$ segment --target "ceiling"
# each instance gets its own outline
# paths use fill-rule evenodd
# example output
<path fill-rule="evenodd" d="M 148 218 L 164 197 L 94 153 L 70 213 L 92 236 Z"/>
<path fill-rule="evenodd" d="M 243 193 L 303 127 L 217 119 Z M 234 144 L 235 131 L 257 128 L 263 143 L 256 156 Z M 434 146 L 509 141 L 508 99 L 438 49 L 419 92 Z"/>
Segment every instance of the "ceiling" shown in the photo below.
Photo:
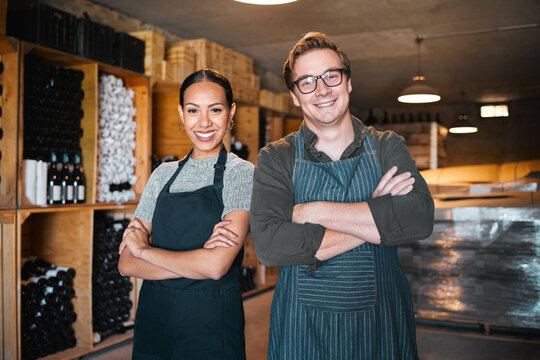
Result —
<path fill-rule="evenodd" d="M 327 33 L 348 55 L 351 61 L 353 90 L 350 104 L 361 109 L 373 107 L 380 108 L 400 106 L 396 99 L 402 89 L 410 85 L 417 70 L 417 47 L 415 40 L 417 35 L 430 35 L 492 28 L 502 26 L 540 23 L 540 0 L 530 0 L 302 0 L 289 4 L 274 6 L 259 6 L 240 3 L 230 0 L 100 0 L 93 1 L 161 28 L 186 39 L 203 37 L 253 57 L 256 67 L 280 76 L 282 65 L 292 46 L 307 31 L 321 31 Z M 428 84 L 437 89 L 442 97 L 441 104 L 453 104 L 461 101 L 460 91 L 465 90 L 466 101 L 485 102 L 508 101 L 525 98 L 540 97 L 540 26 L 535 28 L 426 39 L 421 43 L 421 68 Z"/>

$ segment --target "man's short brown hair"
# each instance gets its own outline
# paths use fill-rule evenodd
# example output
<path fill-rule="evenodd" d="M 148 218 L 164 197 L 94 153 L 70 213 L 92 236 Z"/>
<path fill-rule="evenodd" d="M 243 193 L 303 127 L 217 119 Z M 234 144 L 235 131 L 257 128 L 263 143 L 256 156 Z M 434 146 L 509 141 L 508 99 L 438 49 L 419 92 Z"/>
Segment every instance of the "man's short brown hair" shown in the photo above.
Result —
<path fill-rule="evenodd" d="M 330 40 L 326 34 L 318 32 L 308 32 L 297 42 L 289 54 L 287 59 L 284 64 L 283 69 L 283 76 L 287 87 L 290 91 L 294 91 L 293 74 L 293 68 L 298 57 L 312 50 L 321 49 L 329 49 L 335 51 L 341 60 L 344 69 L 344 73 L 350 78 L 351 71 L 349 59 L 345 53 L 334 43 Z"/>

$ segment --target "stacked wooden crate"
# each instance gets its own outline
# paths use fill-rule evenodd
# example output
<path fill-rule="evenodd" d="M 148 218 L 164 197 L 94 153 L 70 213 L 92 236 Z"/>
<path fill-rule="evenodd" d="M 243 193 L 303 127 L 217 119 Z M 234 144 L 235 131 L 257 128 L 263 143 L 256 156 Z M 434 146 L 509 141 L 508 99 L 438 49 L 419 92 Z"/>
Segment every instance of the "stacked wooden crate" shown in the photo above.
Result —
<path fill-rule="evenodd" d="M 425 123 L 386 124 L 376 125 L 377 130 L 391 130 L 404 137 L 406 141 L 407 146 L 412 158 L 416 161 L 416 165 L 418 169 L 434 169 L 443 166 L 446 155 L 444 141 L 448 133 L 446 128 L 435 122 Z"/>
<path fill-rule="evenodd" d="M 175 43 L 170 47 L 185 47 L 191 50 L 196 54 L 195 59 L 195 69 L 211 68 L 219 71 L 225 75 L 231 83 L 235 100 L 241 102 L 249 104 L 257 104 L 260 85 L 260 78 L 253 73 L 253 60 L 245 55 L 206 39 L 195 39 Z"/>
<path fill-rule="evenodd" d="M 301 109 L 294 104 L 290 93 L 286 92 L 276 93 L 266 89 L 262 89 L 259 94 L 259 105 L 262 107 L 285 114 L 301 117 Z"/>
<path fill-rule="evenodd" d="M 151 30 L 142 31 L 130 32 L 130 35 L 145 41 L 145 74 L 152 77 L 159 78 L 163 78 L 165 47 L 165 36 L 159 33 Z"/>
<path fill-rule="evenodd" d="M 195 71 L 196 67 L 196 55 L 194 51 L 185 46 L 181 45 L 177 45 L 173 44 L 167 48 L 166 53 L 166 59 L 165 63 L 168 69 L 174 69 L 175 74 L 164 79 L 172 81 L 179 83 L 182 83 L 185 79 L 188 76 Z"/>

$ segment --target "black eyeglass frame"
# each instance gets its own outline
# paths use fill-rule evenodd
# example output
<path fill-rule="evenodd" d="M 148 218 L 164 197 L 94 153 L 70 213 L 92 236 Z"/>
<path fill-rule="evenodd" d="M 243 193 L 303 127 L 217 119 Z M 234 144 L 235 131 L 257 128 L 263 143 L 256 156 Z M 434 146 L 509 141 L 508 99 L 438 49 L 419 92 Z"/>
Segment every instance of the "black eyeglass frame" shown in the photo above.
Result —
<path fill-rule="evenodd" d="M 346 69 L 344 68 L 337 68 L 335 69 L 330 69 L 326 70 L 323 74 L 315 76 L 304 76 L 294 81 L 293 83 L 298 89 L 302 94 L 309 94 L 313 92 L 317 89 L 318 83 L 318 79 L 322 79 L 320 80 L 328 87 L 334 87 L 338 86 L 342 83 L 343 79 L 343 74 Z M 332 71 L 339 71 L 340 75 L 340 82 L 334 85 L 328 85 L 325 81 L 323 77 L 323 76 Z M 298 83 L 303 80 L 304 80 L 311 77 L 315 79 L 315 86 L 313 90 L 308 92 L 303 92 L 300 88 Z"/>

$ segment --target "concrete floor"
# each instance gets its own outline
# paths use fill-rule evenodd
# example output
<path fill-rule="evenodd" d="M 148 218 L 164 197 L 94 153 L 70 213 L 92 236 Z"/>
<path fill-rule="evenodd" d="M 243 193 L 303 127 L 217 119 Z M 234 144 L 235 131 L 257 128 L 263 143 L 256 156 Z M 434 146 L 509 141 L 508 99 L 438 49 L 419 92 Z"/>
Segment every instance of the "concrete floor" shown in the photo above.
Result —
<path fill-rule="evenodd" d="M 528 342 L 520 339 L 506 338 L 497 338 L 460 333 L 454 331 L 438 330 L 423 328 L 417 328 L 417 340 L 420 359 L 425 360 L 496 360 L 500 359 L 525 360 L 540 359 L 540 342 Z M 267 358 L 269 312 L 274 291 L 269 291 L 255 297 L 245 300 L 244 305 L 246 317 L 246 324 L 245 331 L 247 360 L 263 360 Z M 81 360 L 129 360 L 131 355 L 132 341 L 130 340 L 103 351 L 82 357 Z"/>

